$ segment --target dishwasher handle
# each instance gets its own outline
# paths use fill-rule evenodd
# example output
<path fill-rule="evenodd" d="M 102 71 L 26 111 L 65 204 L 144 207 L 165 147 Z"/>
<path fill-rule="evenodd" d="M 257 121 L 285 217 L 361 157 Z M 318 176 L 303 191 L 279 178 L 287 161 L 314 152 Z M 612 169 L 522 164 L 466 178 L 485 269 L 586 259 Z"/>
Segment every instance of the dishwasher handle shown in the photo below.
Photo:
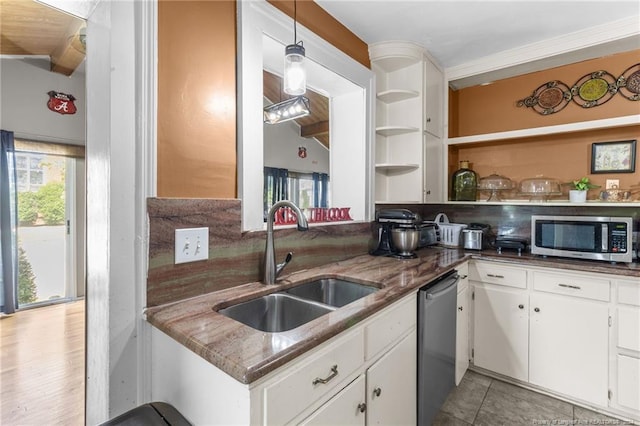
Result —
<path fill-rule="evenodd" d="M 426 299 L 431 300 L 437 298 L 446 294 L 457 287 L 454 286 L 458 283 L 459 279 L 460 281 L 460 277 L 457 273 L 440 282 L 437 289 L 433 289 L 436 291 L 432 291 L 429 289 L 425 290 L 426 292 Z"/>

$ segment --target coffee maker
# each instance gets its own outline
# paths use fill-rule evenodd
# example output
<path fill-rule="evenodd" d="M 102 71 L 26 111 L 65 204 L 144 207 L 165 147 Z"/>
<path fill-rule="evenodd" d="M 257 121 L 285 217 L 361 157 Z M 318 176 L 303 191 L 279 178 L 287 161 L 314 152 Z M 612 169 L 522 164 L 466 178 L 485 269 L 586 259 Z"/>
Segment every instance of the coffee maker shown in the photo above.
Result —
<path fill-rule="evenodd" d="M 375 247 L 370 250 L 369 253 L 376 256 L 395 256 L 400 252 L 393 246 L 391 230 L 395 228 L 413 228 L 422 221 L 418 214 L 406 209 L 384 209 L 376 212 L 377 239 Z"/>

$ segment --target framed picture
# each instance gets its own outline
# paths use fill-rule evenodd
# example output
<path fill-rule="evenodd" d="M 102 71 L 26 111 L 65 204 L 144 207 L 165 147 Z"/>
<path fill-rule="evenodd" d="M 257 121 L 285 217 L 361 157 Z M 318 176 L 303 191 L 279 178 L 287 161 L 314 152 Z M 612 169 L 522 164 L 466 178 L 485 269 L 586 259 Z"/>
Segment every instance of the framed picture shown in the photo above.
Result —
<path fill-rule="evenodd" d="M 602 173 L 635 173 L 636 144 L 636 140 L 630 140 L 626 141 L 592 143 L 591 170 L 591 174 Z"/>

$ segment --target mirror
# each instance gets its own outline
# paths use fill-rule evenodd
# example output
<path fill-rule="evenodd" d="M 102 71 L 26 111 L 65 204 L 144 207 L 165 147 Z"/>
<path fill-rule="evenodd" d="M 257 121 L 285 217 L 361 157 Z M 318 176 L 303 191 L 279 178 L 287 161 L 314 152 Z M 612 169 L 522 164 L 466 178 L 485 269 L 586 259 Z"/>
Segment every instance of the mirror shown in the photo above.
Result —
<path fill-rule="evenodd" d="M 357 221 L 370 221 L 373 211 L 371 146 L 374 140 L 372 120 L 374 104 L 373 97 L 373 73 L 368 69 L 306 29 L 298 27 L 298 38 L 304 41 L 307 52 L 306 66 L 308 91 L 312 90 L 326 97 L 329 103 L 329 135 L 330 147 L 326 153 L 328 157 L 330 206 L 335 208 L 350 207 L 350 217 Z M 239 60 L 238 175 L 239 195 L 242 200 L 242 230 L 264 229 L 263 216 L 263 165 L 269 165 L 268 146 L 264 145 L 265 130 L 262 122 L 263 96 L 263 70 L 277 76 L 282 74 L 284 48 L 288 40 L 293 40 L 293 20 L 265 2 L 239 2 L 239 39 L 240 49 Z M 295 162 L 300 144 L 296 140 L 288 151 Z M 287 123 L 270 126 L 282 126 Z"/>

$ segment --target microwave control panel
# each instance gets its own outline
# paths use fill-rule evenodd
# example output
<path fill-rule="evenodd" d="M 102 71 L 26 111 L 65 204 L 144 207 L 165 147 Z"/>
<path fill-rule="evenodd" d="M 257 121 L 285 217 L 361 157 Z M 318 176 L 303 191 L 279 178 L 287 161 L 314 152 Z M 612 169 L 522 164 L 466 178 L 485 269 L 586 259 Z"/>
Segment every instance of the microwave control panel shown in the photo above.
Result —
<path fill-rule="evenodd" d="M 611 225 L 610 238 L 610 251 L 614 253 L 627 253 L 627 238 L 628 232 L 626 223 L 615 223 Z"/>

